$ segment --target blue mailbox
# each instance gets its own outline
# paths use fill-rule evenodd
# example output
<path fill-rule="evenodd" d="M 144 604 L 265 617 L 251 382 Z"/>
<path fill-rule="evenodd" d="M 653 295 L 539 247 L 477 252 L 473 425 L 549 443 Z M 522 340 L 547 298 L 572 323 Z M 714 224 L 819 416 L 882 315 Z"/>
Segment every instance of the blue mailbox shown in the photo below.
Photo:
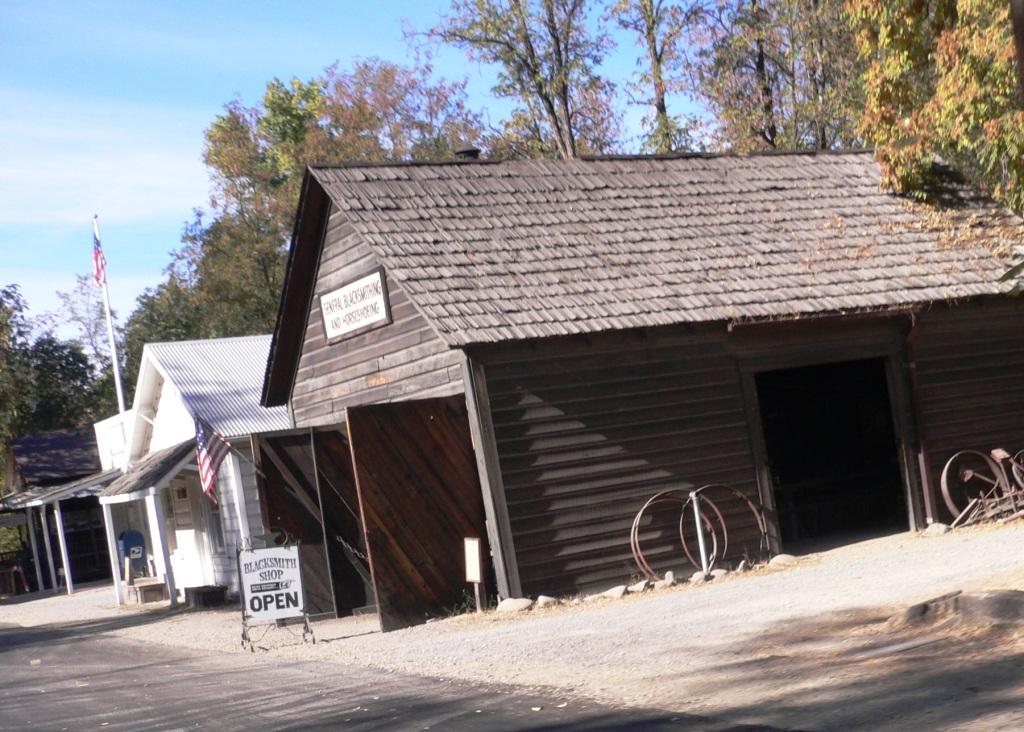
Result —
<path fill-rule="evenodd" d="M 118 549 L 120 560 L 120 565 L 123 569 L 126 556 L 130 560 L 131 577 L 148 576 L 148 564 L 146 552 L 145 539 L 142 533 L 134 530 L 127 530 L 120 534 L 118 540 Z"/>

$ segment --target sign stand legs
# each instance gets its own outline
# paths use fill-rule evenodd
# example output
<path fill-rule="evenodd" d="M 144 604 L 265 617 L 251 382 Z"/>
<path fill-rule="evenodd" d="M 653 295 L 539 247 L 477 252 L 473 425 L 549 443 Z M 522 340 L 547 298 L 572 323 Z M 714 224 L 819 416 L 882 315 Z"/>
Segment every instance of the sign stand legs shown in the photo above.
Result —
<path fill-rule="evenodd" d="M 312 639 L 312 644 L 315 645 L 316 643 L 316 639 L 309 621 L 308 613 L 304 613 L 304 624 L 302 636 L 304 644 L 307 640 L 307 636 Z"/>

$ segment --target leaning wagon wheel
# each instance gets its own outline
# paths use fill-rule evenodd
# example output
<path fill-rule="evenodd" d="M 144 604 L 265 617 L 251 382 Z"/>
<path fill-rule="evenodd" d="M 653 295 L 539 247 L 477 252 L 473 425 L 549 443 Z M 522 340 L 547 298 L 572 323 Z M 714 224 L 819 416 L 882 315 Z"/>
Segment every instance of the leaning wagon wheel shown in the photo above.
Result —
<path fill-rule="evenodd" d="M 964 450 L 953 455 L 943 469 L 940 480 L 940 485 L 944 501 L 952 517 L 957 517 L 967 506 L 971 500 L 996 489 L 1003 488 L 1003 481 L 1000 468 L 992 458 L 981 452 L 973 450 Z"/>
<path fill-rule="evenodd" d="M 1024 449 L 1015 454 L 1011 460 L 1011 470 L 1017 489 L 1024 490 Z"/>
<path fill-rule="evenodd" d="M 637 566 L 648 580 L 655 581 L 662 579 L 648 563 L 640 545 L 639 530 L 642 519 L 648 509 L 655 503 L 673 501 L 683 505 L 686 500 L 687 493 L 677 490 L 666 490 L 656 494 L 646 501 L 635 517 L 630 531 L 630 547 Z"/>

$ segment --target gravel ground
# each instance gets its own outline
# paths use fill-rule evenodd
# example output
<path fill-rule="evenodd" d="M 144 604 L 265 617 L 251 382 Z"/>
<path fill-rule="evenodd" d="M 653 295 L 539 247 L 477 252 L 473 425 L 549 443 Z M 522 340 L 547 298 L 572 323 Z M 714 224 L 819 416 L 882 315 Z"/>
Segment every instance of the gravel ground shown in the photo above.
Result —
<path fill-rule="evenodd" d="M 994 527 L 978 527 L 935 537 L 902 534 L 860 542 L 802 558 L 796 566 L 783 569 L 765 568 L 698 586 L 685 586 L 627 598 L 532 611 L 512 617 L 492 613 L 456 617 L 389 634 L 378 634 L 372 616 L 316 623 L 317 646 L 303 646 L 290 629 L 271 628 L 257 644 L 261 652 L 289 659 L 322 659 L 405 672 L 488 683 L 501 682 L 556 689 L 609 702 L 727 716 L 735 721 L 832 728 L 897 724 L 961 728 L 965 720 L 952 713 L 939 720 L 922 717 L 947 703 L 966 710 L 958 695 L 973 694 L 971 727 L 1006 728 L 1007 714 L 1019 716 L 1024 690 L 1024 634 L 1015 630 L 948 627 L 899 630 L 884 622 L 898 608 L 955 590 L 1024 589 L 1024 523 Z M 116 611 L 110 587 L 20 604 L 0 604 L 0 621 L 33 625 L 87 621 L 124 638 L 238 653 L 239 612 Z M 920 644 L 901 653 L 870 655 L 864 650 L 910 640 Z M 983 689 L 985 710 L 976 708 Z M 964 681 L 966 672 L 982 686 Z"/>

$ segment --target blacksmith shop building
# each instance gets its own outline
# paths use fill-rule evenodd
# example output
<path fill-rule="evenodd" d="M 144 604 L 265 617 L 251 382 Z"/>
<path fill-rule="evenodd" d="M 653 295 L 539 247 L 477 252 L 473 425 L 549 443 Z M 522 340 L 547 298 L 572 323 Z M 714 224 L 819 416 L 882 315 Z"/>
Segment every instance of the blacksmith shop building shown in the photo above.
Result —
<path fill-rule="evenodd" d="M 305 177 L 263 395 L 264 405 L 288 405 L 294 426 L 309 432 L 264 446 L 276 455 L 264 486 L 265 517 L 322 546 L 336 613 L 375 605 L 387 630 L 456 603 L 463 589 L 462 537 L 486 536 L 501 596 L 563 593 L 618 584 L 635 572 L 629 546 L 629 528 L 640 505 L 658 490 L 724 483 L 765 504 L 775 552 L 809 541 L 913 528 L 948 517 L 936 497 L 938 474 L 949 455 L 962 448 L 1024 448 L 1024 333 L 1021 306 L 1000 277 L 1020 240 L 1020 222 L 947 172 L 939 171 L 941 210 L 892 196 L 880 189 L 880 169 L 869 152 L 512 162 L 483 161 L 310 168 Z M 653 524 L 645 529 L 655 565 L 664 570 L 680 560 L 669 531 Z M 739 545 L 756 534 L 740 501 L 721 504 Z"/>

